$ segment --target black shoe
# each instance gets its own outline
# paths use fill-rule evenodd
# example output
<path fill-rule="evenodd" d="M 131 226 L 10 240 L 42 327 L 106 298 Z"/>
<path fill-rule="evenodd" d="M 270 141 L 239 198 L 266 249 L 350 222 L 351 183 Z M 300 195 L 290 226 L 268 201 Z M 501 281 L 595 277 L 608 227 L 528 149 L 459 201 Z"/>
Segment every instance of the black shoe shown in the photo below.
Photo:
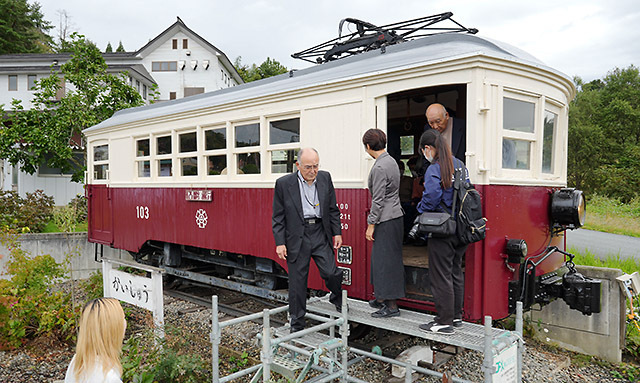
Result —
<path fill-rule="evenodd" d="M 453 319 L 453 327 L 459 328 L 463 326 L 463 323 L 462 319 Z"/>
<path fill-rule="evenodd" d="M 290 333 L 293 333 L 304 330 L 304 327 L 291 327 L 290 329 Z"/>
<path fill-rule="evenodd" d="M 335 303 L 335 308 L 338 313 L 342 313 L 342 305 L 336 304 Z"/>
<path fill-rule="evenodd" d="M 388 306 L 384 305 L 381 309 L 377 311 L 372 313 L 371 316 L 374 318 L 382 318 L 395 317 L 400 315 L 400 312 L 398 308 L 394 309 L 390 309 Z"/>
<path fill-rule="evenodd" d="M 373 299 L 368 302 L 370 307 L 378 309 L 381 309 L 384 305 L 384 303 L 377 301 L 379 300 Z"/>
<path fill-rule="evenodd" d="M 425 332 L 430 333 L 434 333 L 446 335 L 450 335 L 456 333 L 453 327 L 449 325 L 438 324 L 438 323 L 434 321 L 427 324 L 423 324 L 419 326 L 419 329 Z"/>

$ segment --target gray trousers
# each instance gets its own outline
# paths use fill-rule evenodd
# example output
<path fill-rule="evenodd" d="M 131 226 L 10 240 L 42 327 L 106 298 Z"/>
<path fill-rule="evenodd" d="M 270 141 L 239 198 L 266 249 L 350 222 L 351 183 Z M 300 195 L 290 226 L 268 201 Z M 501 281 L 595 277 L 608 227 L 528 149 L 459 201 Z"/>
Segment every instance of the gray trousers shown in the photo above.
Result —
<path fill-rule="evenodd" d="M 289 310 L 292 330 L 299 330 L 305 327 L 306 302 L 309 267 L 311 258 L 315 261 L 325 285 L 331 293 L 330 302 L 336 305 L 341 305 L 342 273 L 337 267 L 332 244 L 328 243 L 321 222 L 311 225 L 305 225 L 303 241 L 299 254 L 294 262 L 287 261 L 289 275 Z"/>

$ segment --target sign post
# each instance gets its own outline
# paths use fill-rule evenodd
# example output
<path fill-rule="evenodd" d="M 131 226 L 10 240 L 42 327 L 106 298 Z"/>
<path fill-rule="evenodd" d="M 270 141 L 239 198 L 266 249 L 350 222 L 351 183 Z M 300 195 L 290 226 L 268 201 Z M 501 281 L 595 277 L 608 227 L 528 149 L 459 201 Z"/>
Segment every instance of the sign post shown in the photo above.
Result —
<path fill-rule="evenodd" d="M 153 314 L 155 329 L 155 334 L 160 338 L 164 339 L 164 320 L 163 299 L 162 276 L 164 270 L 159 268 L 128 261 L 109 258 L 103 258 L 102 261 L 104 296 L 114 298 L 151 311 Z M 132 268 L 150 273 L 150 277 L 135 275 L 116 269 L 122 266 Z"/>

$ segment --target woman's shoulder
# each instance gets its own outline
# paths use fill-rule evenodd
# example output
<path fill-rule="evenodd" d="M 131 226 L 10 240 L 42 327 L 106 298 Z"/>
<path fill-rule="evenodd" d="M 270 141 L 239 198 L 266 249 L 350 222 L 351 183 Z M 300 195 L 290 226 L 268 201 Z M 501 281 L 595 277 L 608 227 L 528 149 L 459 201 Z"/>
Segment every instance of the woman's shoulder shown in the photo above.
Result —
<path fill-rule="evenodd" d="M 107 373 L 107 374 L 104 381 L 106 383 L 122 383 L 122 381 L 120 375 L 116 370 L 112 369 Z"/>

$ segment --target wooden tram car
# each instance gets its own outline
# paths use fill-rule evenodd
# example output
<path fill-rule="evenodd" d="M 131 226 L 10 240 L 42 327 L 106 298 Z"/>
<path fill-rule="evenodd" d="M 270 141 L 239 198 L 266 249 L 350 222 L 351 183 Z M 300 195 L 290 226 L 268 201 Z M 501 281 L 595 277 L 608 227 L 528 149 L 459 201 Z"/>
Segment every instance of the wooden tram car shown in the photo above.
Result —
<path fill-rule="evenodd" d="M 545 285 L 558 283 L 564 270 L 565 254 L 549 246 L 564 248 L 562 232 L 568 227 L 579 227 L 584 216 L 584 200 L 580 192 L 566 188 L 567 156 L 568 105 L 576 92 L 571 79 L 513 46 L 467 34 L 441 34 L 378 49 L 260 81 L 187 98 L 120 111 L 111 118 L 84 131 L 88 145 L 89 241 L 129 251 L 139 261 L 160 263 L 169 274 L 225 286 L 264 296 L 286 287 L 287 266 L 276 256 L 271 224 L 273 190 L 276 179 L 295 169 L 295 153 L 302 147 L 315 147 L 320 155 L 320 167 L 332 174 L 341 215 L 344 245 L 336 255 L 338 266 L 344 270 L 343 284 L 351 298 L 370 299 L 374 291 L 370 282 L 370 244 L 365 240 L 366 218 L 371 203 L 366 181 L 373 160 L 364 152 L 360 137 L 372 126 L 388 133 L 388 153 L 402 161 L 418 153 L 417 142 L 426 125 L 425 108 L 434 101 L 445 105 L 454 117 L 466 120 L 466 162 L 472 181 L 483 197 L 484 216 L 488 219 L 486 240 L 471 244 L 465 255 L 464 319 L 477 320 L 488 314 L 498 319 L 508 315 L 516 299 L 524 299 L 527 306 L 563 295 Z M 428 283 L 427 247 L 404 246 L 407 296 L 401 305 L 421 310 L 434 310 Z M 325 287 L 313 264 L 308 287 L 321 290 Z M 586 295 L 577 308 L 586 313 L 592 309 L 583 307 L 599 299 Z M 550 209 L 555 198 L 560 207 Z"/>

